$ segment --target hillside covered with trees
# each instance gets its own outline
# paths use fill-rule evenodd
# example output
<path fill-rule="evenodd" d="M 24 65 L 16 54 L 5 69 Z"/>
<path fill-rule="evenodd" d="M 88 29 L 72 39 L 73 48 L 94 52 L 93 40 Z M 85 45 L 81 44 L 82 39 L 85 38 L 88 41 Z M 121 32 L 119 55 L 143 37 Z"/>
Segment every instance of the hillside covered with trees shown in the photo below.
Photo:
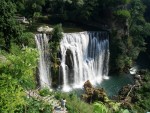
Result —
<path fill-rule="evenodd" d="M 80 31 L 105 31 L 109 33 L 110 49 L 110 61 L 109 63 L 110 73 L 120 73 L 127 72 L 135 63 L 140 53 L 144 52 L 150 62 L 150 0 L 0 0 L 0 113 L 53 113 L 54 106 L 49 102 L 46 102 L 41 99 L 37 99 L 27 94 L 34 89 L 37 95 L 40 95 L 40 98 L 44 98 L 47 96 L 53 96 L 54 100 L 59 100 L 62 98 L 66 98 L 67 102 L 66 106 L 69 113 L 142 113 L 150 111 L 150 74 L 149 69 L 143 70 L 139 70 L 138 72 L 141 76 L 139 88 L 134 88 L 124 94 L 120 93 L 120 99 L 110 99 L 104 92 L 104 96 L 101 101 L 97 98 L 90 103 L 86 102 L 74 93 L 65 93 L 57 91 L 51 91 L 47 88 L 43 89 L 38 89 L 39 85 L 37 78 L 38 57 L 39 55 L 35 43 L 34 36 L 37 32 L 37 28 L 43 25 L 48 25 L 54 28 L 51 34 L 52 38 L 49 42 L 49 46 L 51 53 L 52 70 L 53 78 L 57 81 L 58 67 L 59 63 L 58 58 L 60 42 L 63 36 L 61 31 L 70 32 L 68 29 L 70 26 L 74 28 L 71 32 Z M 20 17 L 25 17 L 28 22 L 24 23 L 17 20 Z M 135 87 L 137 83 L 135 81 Z M 121 97 L 124 101 L 122 102 Z"/>

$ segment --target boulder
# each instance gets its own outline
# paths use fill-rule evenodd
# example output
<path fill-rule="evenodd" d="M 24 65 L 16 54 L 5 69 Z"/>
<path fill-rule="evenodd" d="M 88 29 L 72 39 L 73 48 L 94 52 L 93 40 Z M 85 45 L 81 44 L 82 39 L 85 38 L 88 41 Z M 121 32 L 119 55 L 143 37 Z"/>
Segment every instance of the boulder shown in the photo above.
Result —
<path fill-rule="evenodd" d="M 135 77 L 134 78 L 138 80 L 141 80 L 141 75 L 135 75 Z"/>
<path fill-rule="evenodd" d="M 73 58 L 73 54 L 72 54 L 71 50 L 67 49 L 66 54 L 66 59 L 65 64 L 68 66 L 69 70 L 72 70 L 74 66 Z"/>
<path fill-rule="evenodd" d="M 85 90 L 86 94 L 91 95 L 93 95 L 94 91 L 94 88 L 92 88 L 86 87 Z"/>
<path fill-rule="evenodd" d="M 37 29 L 38 32 L 48 33 L 52 32 L 53 28 L 51 28 L 48 26 L 42 26 L 38 28 Z"/>
<path fill-rule="evenodd" d="M 98 101 L 107 102 L 105 101 L 109 99 L 108 98 L 103 88 L 94 88 L 92 85 L 89 80 L 85 82 L 84 85 L 85 94 L 82 95 L 82 99 L 87 102 L 91 103 L 92 102 Z"/>
<path fill-rule="evenodd" d="M 85 90 L 88 86 L 88 88 L 93 88 L 93 87 L 89 80 L 87 80 L 84 84 L 84 88 Z"/>
<path fill-rule="evenodd" d="M 131 86 L 129 85 L 125 85 L 127 86 L 124 86 L 120 89 L 119 94 L 120 95 L 124 97 L 127 95 L 130 90 Z"/>

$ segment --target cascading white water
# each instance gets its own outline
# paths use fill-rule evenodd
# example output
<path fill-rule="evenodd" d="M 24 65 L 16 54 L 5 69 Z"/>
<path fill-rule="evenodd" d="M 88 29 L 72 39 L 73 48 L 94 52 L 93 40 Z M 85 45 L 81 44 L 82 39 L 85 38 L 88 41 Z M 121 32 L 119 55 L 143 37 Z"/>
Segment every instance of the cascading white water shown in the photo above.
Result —
<path fill-rule="evenodd" d="M 60 67 L 61 71 L 60 75 L 63 80 L 62 85 L 64 91 L 68 91 L 72 88 L 81 88 L 86 80 L 91 80 L 89 81 L 93 84 L 99 83 L 101 82 L 103 78 L 107 78 L 108 71 L 109 53 L 109 39 L 108 41 L 109 36 L 107 32 L 80 32 L 78 33 L 64 33 L 64 36 L 60 44 L 61 54 L 61 63 Z"/>
<path fill-rule="evenodd" d="M 36 44 L 39 52 L 39 68 L 38 66 L 39 72 L 39 78 L 40 86 L 42 87 L 46 87 L 50 88 L 51 84 L 50 70 L 50 61 L 49 57 L 50 59 L 49 53 L 48 38 L 46 35 L 47 34 L 36 34 L 35 37 Z"/>

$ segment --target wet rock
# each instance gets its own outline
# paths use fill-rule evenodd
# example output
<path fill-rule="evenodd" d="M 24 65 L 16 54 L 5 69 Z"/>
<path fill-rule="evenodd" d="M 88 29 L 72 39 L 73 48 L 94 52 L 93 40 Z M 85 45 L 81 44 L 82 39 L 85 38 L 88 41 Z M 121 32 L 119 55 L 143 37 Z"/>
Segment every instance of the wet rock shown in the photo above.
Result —
<path fill-rule="evenodd" d="M 134 80 L 134 84 L 133 85 L 129 84 L 121 88 L 119 92 L 118 93 L 118 100 L 123 104 L 126 104 L 129 108 L 130 105 L 129 104 L 133 102 L 137 101 L 137 97 L 135 92 L 140 88 L 142 84 L 142 80 L 140 75 L 135 75 Z M 122 105 L 124 106 L 126 105 Z"/>
<path fill-rule="evenodd" d="M 94 88 L 90 82 L 89 80 L 85 82 L 84 85 L 85 94 L 82 95 L 82 99 L 87 102 L 90 103 L 96 101 L 100 101 L 104 102 L 108 101 L 108 98 L 103 88 Z"/>
<path fill-rule="evenodd" d="M 91 95 L 93 95 L 94 91 L 94 89 L 92 88 L 86 87 L 85 90 L 86 94 Z"/>
<path fill-rule="evenodd" d="M 135 83 L 134 83 L 136 87 L 137 88 L 141 86 L 143 82 L 143 77 L 140 75 L 135 75 L 134 79 Z"/>
<path fill-rule="evenodd" d="M 74 82 L 74 75 L 73 77 L 74 73 L 74 62 L 73 55 L 71 51 L 72 50 L 67 49 L 66 54 L 65 58 L 66 56 L 65 60 L 66 58 L 65 63 L 67 67 L 66 71 L 67 69 L 67 73 L 69 81 L 70 84 Z"/>
<path fill-rule="evenodd" d="M 52 32 L 53 28 L 51 28 L 48 26 L 42 26 L 36 29 L 38 30 L 36 31 L 41 32 L 48 33 Z"/>
<path fill-rule="evenodd" d="M 89 88 L 93 88 L 93 87 L 89 80 L 87 80 L 84 84 L 84 89 Z"/>
<path fill-rule="evenodd" d="M 128 86 L 124 86 L 119 92 L 119 95 L 124 96 L 126 96 L 129 91 L 131 86 L 130 85 L 126 85 Z"/>
<path fill-rule="evenodd" d="M 134 78 L 138 80 L 141 80 L 141 75 L 135 75 L 135 77 Z"/>
<path fill-rule="evenodd" d="M 71 51 L 72 50 L 67 49 L 66 54 L 66 59 L 65 64 L 70 68 L 68 69 L 73 69 L 74 65 L 73 59 L 73 55 Z"/>
<path fill-rule="evenodd" d="M 128 84 L 129 85 L 122 87 L 124 88 L 121 88 L 118 94 L 118 101 L 122 102 L 123 101 L 125 101 L 126 104 L 126 102 L 130 103 L 133 99 L 134 101 L 136 97 L 135 96 L 136 85 L 132 85 Z M 123 103 L 124 103 L 125 102 L 123 102 Z"/>

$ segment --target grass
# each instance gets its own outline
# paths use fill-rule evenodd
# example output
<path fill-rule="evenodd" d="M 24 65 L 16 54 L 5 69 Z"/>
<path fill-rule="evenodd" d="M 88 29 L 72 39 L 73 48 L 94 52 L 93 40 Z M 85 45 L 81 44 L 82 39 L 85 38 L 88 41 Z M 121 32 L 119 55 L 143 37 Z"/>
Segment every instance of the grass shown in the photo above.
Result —
<path fill-rule="evenodd" d="M 93 108 L 94 110 L 93 105 L 88 104 L 83 101 L 78 97 L 77 96 L 75 93 L 69 93 L 57 92 L 56 91 L 55 96 L 58 100 L 62 100 L 60 99 L 65 98 L 67 102 L 66 103 L 66 107 L 69 113 L 94 113 L 93 110 Z"/>

